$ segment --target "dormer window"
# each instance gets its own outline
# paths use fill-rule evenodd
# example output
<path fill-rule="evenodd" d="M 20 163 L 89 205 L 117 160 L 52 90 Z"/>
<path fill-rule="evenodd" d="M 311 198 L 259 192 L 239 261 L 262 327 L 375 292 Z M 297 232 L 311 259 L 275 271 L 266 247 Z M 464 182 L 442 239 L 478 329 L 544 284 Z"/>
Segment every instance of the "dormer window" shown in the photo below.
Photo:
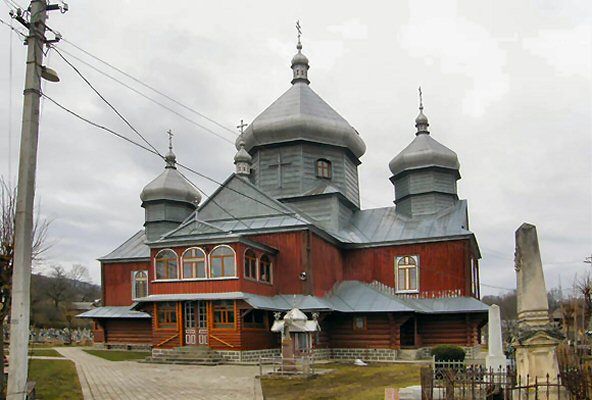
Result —
<path fill-rule="evenodd" d="M 332 166 L 330 161 L 325 159 L 319 159 L 316 163 L 316 175 L 318 178 L 331 179 L 332 177 Z"/>

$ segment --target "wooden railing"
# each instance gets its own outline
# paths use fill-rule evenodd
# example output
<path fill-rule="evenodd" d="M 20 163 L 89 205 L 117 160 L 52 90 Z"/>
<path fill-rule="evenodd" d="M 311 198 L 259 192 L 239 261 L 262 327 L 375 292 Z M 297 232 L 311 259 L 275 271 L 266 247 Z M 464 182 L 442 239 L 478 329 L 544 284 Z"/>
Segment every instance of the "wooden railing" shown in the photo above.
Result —
<path fill-rule="evenodd" d="M 165 344 L 178 337 L 179 337 L 179 333 L 176 333 L 176 334 L 162 341 L 153 347 L 155 347 L 157 348 Z"/>
<path fill-rule="evenodd" d="M 235 346 L 213 335 L 210 335 L 210 338 L 214 339 L 223 344 L 229 347 L 234 348 Z"/>

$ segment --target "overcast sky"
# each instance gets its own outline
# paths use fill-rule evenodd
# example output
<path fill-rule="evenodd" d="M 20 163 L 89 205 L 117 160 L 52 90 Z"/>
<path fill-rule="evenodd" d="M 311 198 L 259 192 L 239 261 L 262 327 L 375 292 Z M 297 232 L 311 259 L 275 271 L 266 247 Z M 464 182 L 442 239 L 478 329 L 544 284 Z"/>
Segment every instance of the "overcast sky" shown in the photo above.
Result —
<path fill-rule="evenodd" d="M 303 51 L 309 58 L 311 87 L 356 128 L 368 146 L 359 169 L 363 208 L 392 205 L 394 194 L 387 163 L 414 138 L 414 119 L 417 114 L 417 86 L 423 87 L 425 108 L 433 137 L 456 152 L 461 163 L 460 198 L 468 199 L 471 226 L 482 250 L 481 273 L 484 293 L 504 292 L 489 286 L 515 288 L 513 264 L 514 232 L 524 220 L 537 226 L 548 287 L 571 285 L 575 274 L 587 271 L 583 259 L 592 252 L 592 184 L 591 1 L 527 1 L 406 1 L 367 3 L 356 1 L 233 1 L 198 3 L 194 2 L 80 1 L 71 2 L 69 13 L 52 12 L 48 25 L 76 44 L 233 130 L 241 119 L 250 122 L 291 85 L 290 61 L 296 45 L 295 20 L 301 19 Z M 45 216 L 52 219 L 50 237 L 55 243 L 44 264 L 87 264 L 95 281 L 100 281 L 98 257 L 105 255 L 142 227 L 144 216 L 139 197 L 142 187 L 162 171 L 163 161 L 76 119 L 46 101 L 42 105 L 36 197 Z M 167 128 L 174 130 L 177 159 L 222 182 L 233 170 L 234 147 L 205 130 L 160 107 L 68 56 L 100 91 L 154 144 L 165 151 Z M 12 34 L 12 75 L 9 68 L 11 33 L 3 24 L 0 28 L 0 155 L 0 175 L 16 177 L 26 47 Z M 90 119 L 134 138 L 134 133 L 122 123 L 55 53 L 49 52 L 47 64 L 58 71 L 62 82 L 44 86 L 46 94 Z M 235 135 L 150 92 L 63 42 L 59 46 L 234 142 Z M 200 178 L 188 175 L 196 185 L 210 194 L 216 187 Z M 11 140 L 8 133 L 9 93 L 12 97 Z M 0 2 L 0 18 L 8 20 L 8 5 Z"/>

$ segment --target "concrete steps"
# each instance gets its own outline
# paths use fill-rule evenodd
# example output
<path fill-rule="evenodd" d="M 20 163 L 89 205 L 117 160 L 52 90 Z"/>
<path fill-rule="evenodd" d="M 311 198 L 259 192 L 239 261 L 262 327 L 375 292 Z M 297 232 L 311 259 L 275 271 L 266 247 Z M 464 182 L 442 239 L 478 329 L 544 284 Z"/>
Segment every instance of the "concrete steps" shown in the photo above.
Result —
<path fill-rule="evenodd" d="M 143 361 L 149 363 L 170 364 L 204 365 L 218 365 L 223 363 L 222 357 L 215 351 L 207 347 L 197 346 L 188 346 L 184 347 L 179 347 L 172 349 L 153 349 L 151 356 L 147 358 Z"/>

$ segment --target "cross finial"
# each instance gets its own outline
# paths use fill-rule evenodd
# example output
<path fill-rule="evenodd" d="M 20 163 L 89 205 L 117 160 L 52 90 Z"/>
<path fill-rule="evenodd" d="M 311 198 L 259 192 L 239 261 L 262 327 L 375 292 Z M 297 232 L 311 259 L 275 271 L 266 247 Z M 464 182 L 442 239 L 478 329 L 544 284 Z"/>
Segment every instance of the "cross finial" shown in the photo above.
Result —
<path fill-rule="evenodd" d="M 240 131 L 241 134 L 243 134 L 244 130 L 245 127 L 249 125 L 246 122 L 245 124 L 242 118 L 240 122 L 240 123 L 241 124 L 237 125 L 237 127 Z"/>
<path fill-rule="evenodd" d="M 168 128 L 167 133 L 169 137 L 169 150 L 173 151 L 172 150 L 173 146 L 172 141 L 174 134 L 173 134 L 171 129 L 169 129 Z"/>
<path fill-rule="evenodd" d="M 299 45 L 300 43 L 300 39 L 302 34 L 301 27 L 299 21 L 300 20 L 297 20 L 296 25 L 298 40 Z"/>
<path fill-rule="evenodd" d="M 419 93 L 419 109 L 422 110 L 423 110 L 423 106 L 422 91 L 421 87 L 420 85 L 418 89 Z"/>

